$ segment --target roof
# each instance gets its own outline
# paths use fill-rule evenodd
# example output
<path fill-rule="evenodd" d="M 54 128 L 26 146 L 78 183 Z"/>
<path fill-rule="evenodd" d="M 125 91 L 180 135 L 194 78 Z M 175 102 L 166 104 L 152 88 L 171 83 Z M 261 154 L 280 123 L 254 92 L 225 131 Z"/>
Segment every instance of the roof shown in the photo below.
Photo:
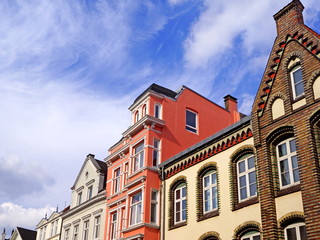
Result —
<path fill-rule="evenodd" d="M 37 232 L 32 230 L 26 229 L 25 228 L 17 227 L 17 232 L 18 230 L 19 234 L 23 240 L 36 240 L 36 238 Z"/>
<path fill-rule="evenodd" d="M 238 129 L 244 125 L 249 124 L 251 120 L 251 116 L 246 116 L 235 123 L 225 128 L 220 131 L 201 141 L 179 153 L 160 164 L 159 165 L 160 168 L 170 164 L 173 163 L 181 158 L 185 157 L 191 153 L 195 151 L 197 151 L 205 147 L 212 142 L 222 137 L 226 134 L 228 134 L 232 132 L 236 129 Z"/>
<path fill-rule="evenodd" d="M 171 98 L 175 98 L 178 93 L 167 88 L 161 86 L 154 83 L 153 83 L 134 100 L 133 104 L 137 102 L 146 92 L 153 91 Z"/>

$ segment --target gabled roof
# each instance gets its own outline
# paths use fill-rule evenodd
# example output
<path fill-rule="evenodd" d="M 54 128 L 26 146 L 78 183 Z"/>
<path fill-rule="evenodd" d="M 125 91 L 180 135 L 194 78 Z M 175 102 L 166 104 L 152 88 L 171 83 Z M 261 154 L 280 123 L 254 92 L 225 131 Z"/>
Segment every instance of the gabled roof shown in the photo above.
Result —
<path fill-rule="evenodd" d="M 19 234 L 22 239 L 23 240 L 36 240 L 36 238 L 37 232 L 32 230 L 27 229 L 19 227 L 17 227 L 17 230 Z"/>
<path fill-rule="evenodd" d="M 92 162 L 94 166 L 97 170 L 98 171 L 105 175 L 107 170 L 107 166 L 105 162 L 95 159 L 93 154 L 88 154 L 84 162 L 73 185 L 71 188 L 72 189 L 74 189 L 75 186 L 78 181 L 83 170 L 87 162 L 90 161 Z"/>

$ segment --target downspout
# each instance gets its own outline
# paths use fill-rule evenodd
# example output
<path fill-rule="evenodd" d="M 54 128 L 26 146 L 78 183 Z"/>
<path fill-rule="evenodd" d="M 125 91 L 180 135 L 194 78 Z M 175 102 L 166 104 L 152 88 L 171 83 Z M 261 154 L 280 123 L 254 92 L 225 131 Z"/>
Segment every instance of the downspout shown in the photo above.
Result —
<path fill-rule="evenodd" d="M 161 210 L 162 214 L 161 228 L 162 240 L 165 240 L 165 212 L 166 194 L 166 184 L 164 174 L 164 167 L 161 168 L 161 173 L 162 189 L 162 205 Z"/>

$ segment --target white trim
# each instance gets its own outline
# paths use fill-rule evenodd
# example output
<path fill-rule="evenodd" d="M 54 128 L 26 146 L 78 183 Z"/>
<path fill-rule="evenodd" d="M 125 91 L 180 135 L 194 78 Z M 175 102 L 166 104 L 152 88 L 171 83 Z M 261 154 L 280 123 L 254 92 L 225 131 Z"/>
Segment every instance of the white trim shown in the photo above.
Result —
<path fill-rule="evenodd" d="M 287 231 L 287 229 L 292 229 L 294 228 L 296 232 L 297 240 L 302 240 L 304 239 L 301 239 L 300 234 L 301 234 L 300 232 L 300 228 L 298 227 L 305 226 L 305 223 L 303 222 L 299 222 L 297 223 L 291 224 L 287 226 L 284 230 L 285 240 L 288 240 Z"/>
<path fill-rule="evenodd" d="M 294 73 L 300 70 L 302 75 L 302 69 L 300 65 L 294 68 L 290 71 L 291 86 L 292 88 L 293 98 L 294 100 L 299 97 L 305 95 L 305 88 L 304 90 L 303 88 L 303 93 L 301 93 L 301 94 L 297 96 L 296 90 L 295 86 L 300 83 L 302 83 L 303 87 L 304 89 L 303 79 L 303 78 L 296 84 L 295 85 L 294 78 Z"/>
<path fill-rule="evenodd" d="M 203 194 L 203 212 L 206 213 L 213 211 L 218 209 L 218 196 L 217 171 L 215 170 L 206 174 L 202 177 L 203 189 L 202 188 Z M 209 191 L 209 208 L 206 212 L 205 206 L 206 202 L 206 198 L 205 193 L 207 191 Z M 212 191 L 213 188 L 215 188 L 216 192 L 216 198 L 215 196 L 216 202 L 216 206 L 215 209 L 212 205 L 212 201 L 214 198 L 214 194 Z M 209 183 L 207 187 L 205 187 L 205 178 L 209 178 Z M 212 182 L 212 175 L 215 175 L 215 183 Z"/>
<path fill-rule="evenodd" d="M 180 187 L 175 189 L 174 192 L 174 224 L 179 224 L 177 223 L 185 222 L 187 218 L 183 219 L 183 211 L 187 211 L 187 209 L 182 209 L 183 201 L 187 201 L 187 192 L 185 196 L 182 196 L 182 191 L 185 187 L 185 191 L 187 191 L 187 187 L 185 183 L 184 184 L 184 185 Z M 180 212 L 179 216 L 180 220 L 178 221 L 177 222 L 176 215 L 176 207 L 178 203 L 180 207 Z M 180 192 L 179 196 L 180 194 L 178 201 L 176 198 L 177 194 L 175 193 L 179 190 Z"/>
<path fill-rule="evenodd" d="M 199 118 L 198 113 L 192 110 L 187 108 L 185 112 L 185 129 L 190 132 L 197 134 L 198 134 L 199 130 L 198 127 L 199 129 L 198 118 Z M 195 127 L 187 124 L 187 112 L 193 113 L 195 116 Z"/>
<path fill-rule="evenodd" d="M 255 160 L 253 153 L 252 155 L 251 153 L 250 155 L 244 158 L 243 158 L 236 162 L 237 178 L 237 183 L 238 199 L 240 203 L 249 199 L 257 196 L 257 178 L 255 182 L 256 188 L 256 192 L 255 194 L 251 196 L 250 191 L 250 184 L 251 186 L 249 175 L 254 172 L 255 172 L 256 175 Z M 241 199 L 241 189 L 244 189 L 245 188 L 247 197 L 243 199 Z M 245 184 L 246 185 L 241 187 L 240 184 L 240 178 L 243 177 L 244 177 L 246 182 Z M 253 158 L 254 162 L 254 166 L 253 168 L 249 168 L 249 159 L 250 159 Z M 241 163 L 244 162 L 245 166 L 244 164 L 245 168 L 244 171 L 240 173 L 240 169 L 239 164 Z"/>

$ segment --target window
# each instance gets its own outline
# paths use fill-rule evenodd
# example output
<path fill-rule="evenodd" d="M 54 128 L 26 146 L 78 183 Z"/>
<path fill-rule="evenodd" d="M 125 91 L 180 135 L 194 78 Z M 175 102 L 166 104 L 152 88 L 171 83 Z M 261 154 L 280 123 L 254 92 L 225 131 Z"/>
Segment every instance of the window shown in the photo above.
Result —
<path fill-rule="evenodd" d="M 133 172 L 137 171 L 138 170 L 143 167 L 144 161 L 144 143 L 142 142 L 134 148 L 134 154 L 135 154 L 133 158 Z"/>
<path fill-rule="evenodd" d="M 238 187 L 239 201 L 243 201 L 248 199 L 257 195 L 256 170 L 255 172 L 255 160 L 253 155 L 245 155 L 244 157 L 237 162 L 237 176 Z"/>
<path fill-rule="evenodd" d="M 83 240 L 88 240 L 89 228 L 89 220 L 87 220 L 84 222 L 83 235 Z"/>
<path fill-rule="evenodd" d="M 74 229 L 73 240 L 78 240 L 78 237 L 79 225 L 75 225 L 77 226 L 74 226 Z"/>
<path fill-rule="evenodd" d="M 101 218 L 100 216 L 96 216 L 94 219 L 94 239 L 99 239 L 100 237 L 100 226 Z"/>
<path fill-rule="evenodd" d="M 295 99 L 300 96 L 304 95 L 304 90 L 302 74 L 301 66 L 299 65 L 291 70 L 290 75 L 292 86 L 293 94 L 293 98 Z"/>
<path fill-rule="evenodd" d="M 146 109 L 147 110 L 145 103 L 142 108 L 142 117 L 146 116 L 146 111 L 147 113 Z"/>
<path fill-rule="evenodd" d="M 197 115 L 196 113 L 189 110 L 186 110 L 186 129 L 192 132 L 197 133 Z"/>
<path fill-rule="evenodd" d="M 56 233 L 54 233 L 55 225 L 55 221 L 51 223 L 51 232 L 50 236 L 52 236 Z"/>
<path fill-rule="evenodd" d="M 88 189 L 87 196 L 87 200 L 91 199 L 92 198 L 93 190 L 93 186 L 89 186 Z"/>
<path fill-rule="evenodd" d="M 118 216 L 117 212 L 115 212 L 111 215 L 111 219 L 110 234 L 110 239 L 113 240 L 111 239 L 116 239 L 117 237 L 117 226 Z"/>
<path fill-rule="evenodd" d="M 210 171 L 206 173 L 203 178 L 203 205 L 204 213 L 211 212 L 209 211 L 215 210 L 218 208 L 218 204 L 217 185 L 217 175 L 215 171 Z"/>
<path fill-rule="evenodd" d="M 58 221 L 60 220 L 56 220 L 55 225 L 54 234 L 56 235 L 58 232 Z"/>
<path fill-rule="evenodd" d="M 141 222 L 142 203 L 142 192 L 139 192 L 131 197 L 131 205 L 130 210 L 131 214 L 130 219 L 130 225 L 133 225 L 138 223 Z"/>
<path fill-rule="evenodd" d="M 307 240 L 306 228 L 304 223 L 300 222 L 302 223 L 298 223 L 292 224 L 290 225 L 285 228 L 285 240 Z"/>
<path fill-rule="evenodd" d="M 155 117 L 160 119 L 161 117 L 161 105 L 157 103 L 156 105 L 155 103 L 154 117 L 155 115 Z"/>
<path fill-rule="evenodd" d="M 241 238 L 241 240 L 260 240 L 260 233 L 256 231 L 252 231 L 245 233 Z"/>
<path fill-rule="evenodd" d="M 152 190 L 151 193 L 151 209 L 150 222 L 153 223 L 157 223 L 158 221 L 158 191 L 156 190 Z"/>
<path fill-rule="evenodd" d="M 160 151 L 159 153 L 160 147 L 160 140 L 156 139 L 154 139 L 153 150 L 153 166 L 157 167 L 159 163 L 159 159 L 160 157 L 159 155 Z"/>
<path fill-rule="evenodd" d="M 77 205 L 80 205 L 81 204 L 82 192 L 79 192 L 77 196 Z"/>
<path fill-rule="evenodd" d="M 134 117 L 134 119 L 135 123 L 139 121 L 139 111 L 136 111 Z"/>
<path fill-rule="evenodd" d="M 65 231 L 65 235 L 64 240 L 69 240 L 69 235 L 70 229 L 66 229 Z"/>
<path fill-rule="evenodd" d="M 120 168 L 118 168 L 114 171 L 113 184 L 113 192 L 116 193 L 120 191 Z"/>
<path fill-rule="evenodd" d="M 43 231 L 43 240 L 46 238 L 46 226 L 44 226 Z"/>
<path fill-rule="evenodd" d="M 278 164 L 280 183 L 280 185 L 282 188 L 297 184 L 300 182 L 299 174 L 298 161 L 296 153 L 296 146 L 294 138 L 291 138 L 286 140 L 279 143 L 276 147 L 276 151 Z"/>
<path fill-rule="evenodd" d="M 186 205 L 187 201 L 186 196 L 186 184 L 184 183 L 182 183 L 178 185 L 174 192 L 174 222 L 175 224 L 186 221 L 187 213 Z"/>
<path fill-rule="evenodd" d="M 124 184 L 126 184 L 128 180 L 127 181 L 128 177 L 128 173 L 129 169 L 128 171 L 129 165 L 128 167 L 128 163 L 127 161 L 124 165 L 124 172 L 123 176 L 124 180 L 123 178 Z"/>

